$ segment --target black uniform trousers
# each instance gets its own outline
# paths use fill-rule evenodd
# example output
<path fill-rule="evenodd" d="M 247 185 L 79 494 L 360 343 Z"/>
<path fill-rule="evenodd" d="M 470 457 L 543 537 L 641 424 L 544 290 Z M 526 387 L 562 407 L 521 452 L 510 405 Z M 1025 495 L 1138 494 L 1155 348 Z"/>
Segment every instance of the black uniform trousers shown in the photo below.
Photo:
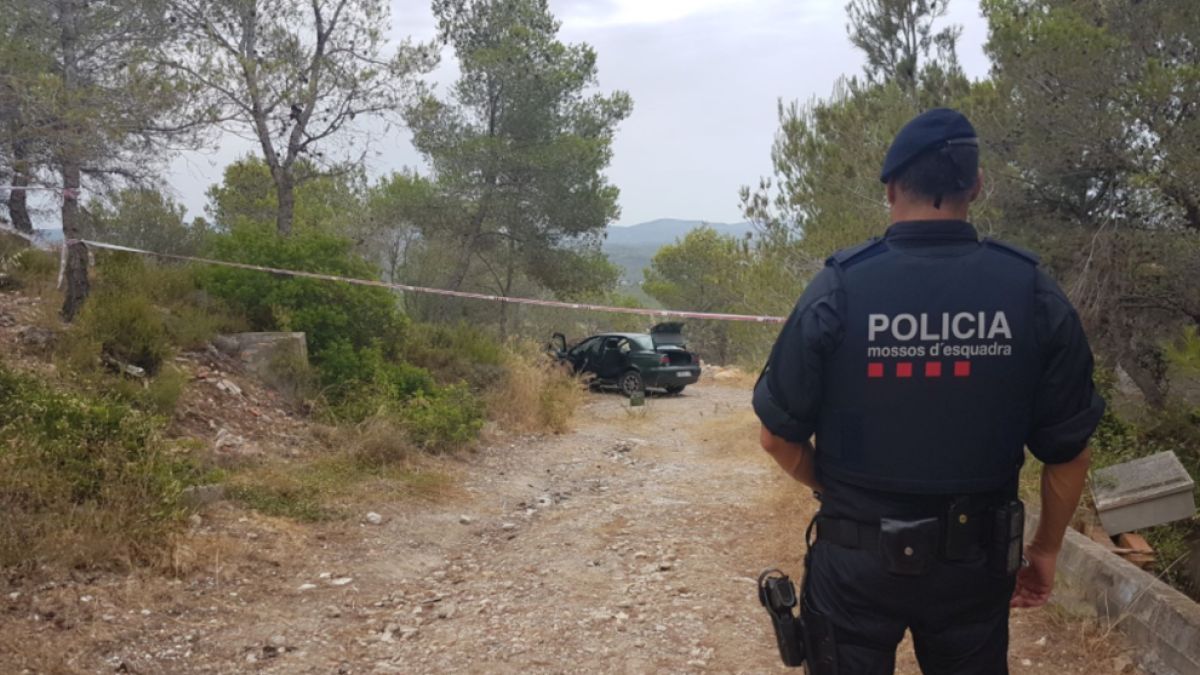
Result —
<path fill-rule="evenodd" d="M 815 542 L 807 592 L 812 609 L 827 616 L 835 628 L 839 675 L 892 675 L 895 668 L 895 652 L 907 628 L 912 633 L 916 655 L 924 675 L 1007 675 L 1009 603 L 1015 586 L 1015 578 L 1000 579 L 989 574 L 985 552 L 981 551 L 961 563 L 935 562 L 930 572 L 921 576 L 898 576 L 887 571 L 880 551 L 851 549 L 819 540 Z"/>

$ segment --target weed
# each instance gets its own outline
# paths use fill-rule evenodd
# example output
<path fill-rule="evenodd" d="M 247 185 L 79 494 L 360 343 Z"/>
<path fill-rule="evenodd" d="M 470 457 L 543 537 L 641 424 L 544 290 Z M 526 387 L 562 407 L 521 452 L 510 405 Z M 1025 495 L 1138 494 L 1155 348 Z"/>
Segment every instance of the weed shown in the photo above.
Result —
<path fill-rule="evenodd" d="M 264 382 L 287 398 L 297 403 L 306 403 L 318 396 L 320 372 L 310 364 L 305 354 L 291 342 L 285 342 L 278 346 L 268 365 Z"/>
<path fill-rule="evenodd" d="M 0 566 L 30 566 L 46 563 L 89 566 L 129 565 L 162 562 L 170 535 L 183 513 L 180 497 L 184 487 L 208 479 L 203 468 L 174 456 L 160 437 L 160 427 L 151 417 L 109 399 L 54 392 L 30 377 L 14 374 L 0 367 L 0 501 L 6 516 L 0 520 Z"/>
<path fill-rule="evenodd" d="M 265 515 L 309 522 L 319 522 L 343 517 L 348 506 L 378 493 L 397 493 L 427 497 L 434 495 L 444 488 L 448 480 L 446 475 L 435 471 L 421 470 L 408 463 L 392 464 L 372 464 L 361 461 L 349 453 L 331 453 L 297 465 L 266 464 L 229 477 L 229 491 L 232 498 Z"/>
<path fill-rule="evenodd" d="M 438 454 L 466 448 L 477 439 L 485 421 L 485 409 L 483 403 L 464 385 L 452 385 L 431 396 L 418 396 L 406 403 L 401 412 L 405 427 L 415 446 L 427 452 Z"/>
<path fill-rule="evenodd" d="M 511 431 L 522 432 L 546 432 L 561 433 L 568 431 L 573 414 L 585 400 L 586 389 L 582 382 L 568 370 L 548 360 L 531 344 L 518 344 L 506 359 L 504 380 L 485 394 L 489 417 Z"/>
<path fill-rule="evenodd" d="M 381 415 L 370 418 L 356 426 L 347 434 L 346 445 L 353 460 L 365 467 L 377 468 L 402 464 L 409 459 L 413 448 L 412 442 L 406 430 L 395 418 Z"/>
<path fill-rule="evenodd" d="M 501 343 L 483 329 L 463 323 L 451 326 L 428 324 L 418 324 L 411 326 L 405 340 L 403 350 L 405 359 L 432 372 L 439 382 L 452 383 L 465 381 L 478 391 L 494 387 L 502 380 L 509 357 Z"/>

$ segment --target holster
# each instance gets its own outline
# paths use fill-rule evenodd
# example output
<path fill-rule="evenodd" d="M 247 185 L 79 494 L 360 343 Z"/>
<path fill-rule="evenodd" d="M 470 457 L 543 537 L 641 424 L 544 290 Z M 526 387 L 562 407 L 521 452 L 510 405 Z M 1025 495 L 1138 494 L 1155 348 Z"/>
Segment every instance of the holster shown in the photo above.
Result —
<path fill-rule="evenodd" d="M 758 583 L 759 600 L 771 615 L 778 648 L 784 665 L 790 667 L 804 667 L 806 675 L 838 675 L 835 633 L 833 625 L 827 618 L 813 609 L 809 601 L 809 586 L 811 579 L 811 559 L 814 547 L 811 537 L 814 524 L 810 524 L 806 536 L 808 551 L 804 559 L 805 573 L 799 598 L 791 580 L 783 573 L 773 569 L 761 573 Z M 794 610 L 799 610 L 798 617 Z"/>
<path fill-rule="evenodd" d="M 771 569 L 763 572 L 758 579 L 758 590 L 760 602 L 768 611 L 771 617 L 777 644 L 784 665 L 790 667 L 799 667 L 804 664 L 806 653 L 803 624 L 794 612 L 798 605 L 795 587 L 788 576 L 777 570 Z"/>

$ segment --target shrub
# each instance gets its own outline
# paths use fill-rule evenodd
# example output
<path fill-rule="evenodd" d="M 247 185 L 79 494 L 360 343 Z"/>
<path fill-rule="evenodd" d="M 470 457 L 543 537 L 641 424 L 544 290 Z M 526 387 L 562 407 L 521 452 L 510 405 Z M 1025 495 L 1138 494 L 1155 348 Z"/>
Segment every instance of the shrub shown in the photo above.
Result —
<path fill-rule="evenodd" d="M 392 357 L 402 338 L 405 321 L 397 308 L 395 296 L 386 289 L 214 266 L 206 269 L 202 284 L 212 295 L 225 301 L 245 316 L 253 331 L 301 331 L 305 333 L 313 362 L 327 377 L 340 381 L 355 379 L 353 375 L 341 376 L 345 363 L 326 365 L 325 360 L 344 357 L 346 344 L 353 353 L 378 344 L 386 356 Z M 347 238 L 313 230 L 299 231 L 289 237 L 280 236 L 272 227 L 244 225 L 209 238 L 208 254 L 220 260 L 364 279 L 377 279 L 377 270 L 354 252 L 354 243 Z"/>
<path fill-rule="evenodd" d="M 59 265 L 58 257 L 52 253 L 33 248 L 24 240 L 4 232 L 0 232 L 0 287 L 35 285 L 47 286 L 55 281 Z"/>
<path fill-rule="evenodd" d="M 568 370 L 550 361 L 531 343 L 520 346 L 507 357 L 504 381 L 486 393 L 489 417 L 511 431 L 534 432 L 545 431 L 560 433 L 568 431 L 573 414 L 584 401 L 585 389 L 581 381 Z"/>
<path fill-rule="evenodd" d="M 169 335 L 161 313 L 157 311 L 146 296 L 126 293 L 119 288 L 103 287 L 85 304 L 72 332 L 72 365 L 79 370 L 87 369 L 98 360 L 105 359 L 141 368 L 151 375 L 155 374 L 172 352 Z"/>
<path fill-rule="evenodd" d="M 477 439 L 485 420 L 485 409 L 482 401 L 464 385 L 452 385 L 431 396 L 420 395 L 407 402 L 401 410 L 404 427 L 416 447 L 424 451 L 437 454 L 465 448 Z"/>
<path fill-rule="evenodd" d="M 183 488 L 208 477 L 198 466 L 176 459 L 160 437 L 160 428 L 151 417 L 109 399 L 77 396 L 51 391 L 32 378 L 12 373 L 0 366 L 0 505 L 6 517 L 0 519 L 0 566 L 32 566 L 56 561 L 67 565 L 100 566 L 160 562 L 169 536 L 183 512 L 179 501 Z"/>
<path fill-rule="evenodd" d="M 403 352 L 406 359 L 432 372 L 439 382 L 448 383 L 467 382 L 477 389 L 487 389 L 502 381 L 507 356 L 504 348 L 496 338 L 481 328 L 464 323 L 451 326 L 428 324 L 416 324 L 410 327 L 405 339 Z"/>

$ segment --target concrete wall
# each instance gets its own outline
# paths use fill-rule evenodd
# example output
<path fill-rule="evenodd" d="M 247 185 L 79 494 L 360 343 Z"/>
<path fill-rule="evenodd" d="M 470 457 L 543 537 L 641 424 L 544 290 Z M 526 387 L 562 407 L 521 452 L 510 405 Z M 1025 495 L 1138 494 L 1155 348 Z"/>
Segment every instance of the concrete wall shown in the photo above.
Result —
<path fill-rule="evenodd" d="M 1200 606 L 1184 595 L 1074 530 L 1068 530 L 1059 562 L 1059 582 L 1085 600 L 1101 617 L 1124 632 L 1140 655 L 1140 666 L 1153 675 L 1200 675 Z M 1027 537 L 1032 536 L 1039 515 L 1034 513 L 1027 524 Z"/>

